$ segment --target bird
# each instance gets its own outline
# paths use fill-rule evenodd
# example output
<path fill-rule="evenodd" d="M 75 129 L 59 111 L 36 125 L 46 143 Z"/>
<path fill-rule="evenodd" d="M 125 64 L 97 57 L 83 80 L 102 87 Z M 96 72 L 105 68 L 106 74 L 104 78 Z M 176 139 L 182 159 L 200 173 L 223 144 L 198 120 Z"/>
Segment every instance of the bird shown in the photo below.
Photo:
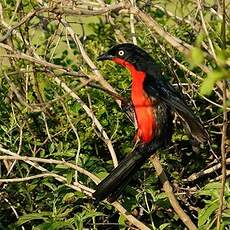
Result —
<path fill-rule="evenodd" d="M 137 123 L 137 131 L 134 139 L 138 142 L 137 147 L 120 162 L 117 167 L 112 170 L 109 175 L 96 186 L 95 191 L 92 195 L 97 202 L 101 201 L 107 198 L 108 202 L 113 202 L 117 200 L 127 185 L 135 174 L 147 160 L 151 156 L 158 150 L 167 147 L 171 140 L 173 132 L 173 112 L 177 113 L 183 120 L 189 132 L 194 139 L 201 143 L 209 140 L 209 135 L 203 125 L 190 108 L 186 102 L 184 95 L 176 89 L 167 81 L 163 77 L 159 67 L 151 56 L 141 48 L 131 43 L 123 43 L 114 46 L 106 52 L 100 55 L 97 60 L 100 61 L 110 60 L 128 69 L 132 77 L 131 92 L 131 100 Z"/>

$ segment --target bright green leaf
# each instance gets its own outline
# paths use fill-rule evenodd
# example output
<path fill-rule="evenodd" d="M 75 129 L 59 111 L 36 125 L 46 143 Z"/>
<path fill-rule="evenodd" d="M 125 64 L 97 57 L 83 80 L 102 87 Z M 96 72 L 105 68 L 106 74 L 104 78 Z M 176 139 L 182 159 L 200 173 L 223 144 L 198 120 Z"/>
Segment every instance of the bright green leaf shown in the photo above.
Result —
<path fill-rule="evenodd" d="M 67 193 L 63 198 L 63 202 L 68 203 L 70 203 L 75 200 L 75 195 L 72 191 L 71 193 Z"/>
<path fill-rule="evenodd" d="M 170 223 L 165 223 L 161 225 L 160 224 L 159 230 L 163 230 L 164 229 L 170 225 Z"/>
<path fill-rule="evenodd" d="M 121 214 L 118 220 L 120 226 L 119 227 L 120 230 L 125 230 L 126 228 L 126 218 L 122 215 Z"/>
<path fill-rule="evenodd" d="M 190 55 L 191 60 L 191 64 L 195 66 L 197 66 L 202 63 L 204 59 L 204 55 L 202 50 L 201 49 L 197 47 L 193 47 L 190 54 L 191 56 Z"/>
<path fill-rule="evenodd" d="M 198 226 L 202 226 L 208 221 L 210 217 L 215 211 L 218 207 L 219 206 L 218 199 L 214 201 L 208 205 L 209 206 L 202 209 L 202 210 L 198 212 Z"/>
<path fill-rule="evenodd" d="M 216 70 L 218 71 L 213 71 L 208 74 L 206 79 L 202 82 L 200 89 L 200 93 L 203 95 L 209 95 L 212 91 L 216 82 L 217 81 L 223 78 L 224 77 L 224 73 L 221 71 Z"/>

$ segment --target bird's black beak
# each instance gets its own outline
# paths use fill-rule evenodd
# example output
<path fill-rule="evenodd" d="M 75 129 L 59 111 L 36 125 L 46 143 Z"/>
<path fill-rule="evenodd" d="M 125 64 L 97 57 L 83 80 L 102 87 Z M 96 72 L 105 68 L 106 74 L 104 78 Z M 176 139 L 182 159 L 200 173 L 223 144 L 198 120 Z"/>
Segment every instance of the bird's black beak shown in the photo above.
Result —
<path fill-rule="evenodd" d="M 101 55 L 97 58 L 97 61 L 110 60 L 114 57 L 113 56 L 107 53 L 105 53 Z"/>

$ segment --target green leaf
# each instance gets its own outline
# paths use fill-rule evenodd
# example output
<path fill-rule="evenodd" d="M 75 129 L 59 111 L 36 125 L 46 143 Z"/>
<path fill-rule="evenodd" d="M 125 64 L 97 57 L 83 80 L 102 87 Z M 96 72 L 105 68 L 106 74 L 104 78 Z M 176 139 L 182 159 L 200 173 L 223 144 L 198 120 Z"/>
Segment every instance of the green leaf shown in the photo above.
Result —
<path fill-rule="evenodd" d="M 191 61 L 190 59 L 192 65 L 197 66 L 202 63 L 204 59 L 204 55 L 202 50 L 201 49 L 197 47 L 193 47 L 191 50 L 190 57 Z"/>
<path fill-rule="evenodd" d="M 170 225 L 170 223 L 165 223 L 161 225 L 160 224 L 159 230 L 163 230 L 164 229 Z"/>
<path fill-rule="evenodd" d="M 63 202 L 68 203 L 73 203 L 71 202 L 75 201 L 76 197 L 75 199 L 75 194 L 72 192 L 68 193 L 63 197 Z"/>
<path fill-rule="evenodd" d="M 213 183 L 209 183 L 206 185 L 199 191 L 198 192 L 197 194 L 200 196 L 202 195 L 207 196 L 212 196 L 213 199 L 215 199 L 219 197 L 219 192 L 217 191 L 219 191 L 221 187 L 221 183 L 219 182 L 211 182 Z"/>
<path fill-rule="evenodd" d="M 205 38 L 205 34 L 201 32 L 202 33 L 199 33 L 196 39 L 196 46 L 200 47 L 202 42 L 203 42 Z"/>
<path fill-rule="evenodd" d="M 41 224 L 34 229 L 36 230 L 51 230 L 66 229 L 74 229 L 74 228 L 70 222 L 70 220 L 66 221 L 57 221 L 49 223 L 45 223 Z"/>
<path fill-rule="evenodd" d="M 203 95 L 207 95 L 211 94 L 212 91 L 216 82 L 217 81 L 223 78 L 224 76 L 222 71 L 213 71 L 208 74 L 206 79 L 202 82 L 200 89 L 200 93 Z"/>
<path fill-rule="evenodd" d="M 118 220 L 119 225 L 119 229 L 121 230 L 125 230 L 126 228 L 126 218 L 122 215 L 121 214 Z"/>
<path fill-rule="evenodd" d="M 58 213 L 56 216 L 56 218 L 62 219 L 62 218 L 66 217 L 72 212 L 74 208 L 67 208 L 64 210 L 63 211 L 64 208 L 63 208 L 60 210 L 57 211 L 62 213 Z"/>
<path fill-rule="evenodd" d="M 48 187 L 53 191 L 57 190 L 56 189 L 56 185 L 53 183 L 47 180 L 50 178 L 45 178 L 42 182 L 42 184 Z"/>
<path fill-rule="evenodd" d="M 100 172 L 96 174 L 100 179 L 104 179 L 105 177 L 109 175 L 109 173 L 107 172 Z"/>
<path fill-rule="evenodd" d="M 71 184 L 73 177 L 74 172 L 72 171 L 71 171 L 66 175 L 67 183 L 67 184 Z"/>
<path fill-rule="evenodd" d="M 21 225 L 32 220 L 36 220 L 37 218 L 37 220 L 41 219 L 42 220 L 47 221 L 49 216 L 53 215 L 52 214 L 51 212 L 39 212 L 41 213 L 36 213 L 26 214 L 20 217 L 17 222 L 16 224 L 19 225 Z"/>
<path fill-rule="evenodd" d="M 204 225 L 208 221 L 210 217 L 215 211 L 218 207 L 219 203 L 218 204 L 218 199 L 215 200 L 206 207 L 202 209 L 202 210 L 198 212 L 198 226 L 200 227 Z"/>
<path fill-rule="evenodd" d="M 53 142 L 49 145 L 49 151 L 51 155 L 54 151 L 55 149 L 55 146 Z"/>
<path fill-rule="evenodd" d="M 104 216 L 106 215 L 101 212 L 97 212 L 93 210 L 90 211 L 86 212 L 86 213 L 83 217 L 82 219 L 84 220 L 88 220 L 87 219 L 99 216 Z"/>

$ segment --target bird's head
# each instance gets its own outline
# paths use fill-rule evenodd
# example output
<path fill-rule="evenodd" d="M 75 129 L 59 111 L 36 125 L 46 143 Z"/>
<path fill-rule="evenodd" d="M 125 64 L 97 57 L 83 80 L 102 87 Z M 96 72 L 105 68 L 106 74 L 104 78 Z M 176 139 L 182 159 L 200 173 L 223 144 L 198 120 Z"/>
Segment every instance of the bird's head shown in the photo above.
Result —
<path fill-rule="evenodd" d="M 149 63 L 153 64 L 153 61 L 150 55 L 143 50 L 137 46 L 129 43 L 125 43 L 114 46 L 105 53 L 99 56 L 97 60 L 100 61 L 107 60 L 111 60 L 129 69 L 134 68 L 139 71 L 147 70 L 148 66 Z"/>

